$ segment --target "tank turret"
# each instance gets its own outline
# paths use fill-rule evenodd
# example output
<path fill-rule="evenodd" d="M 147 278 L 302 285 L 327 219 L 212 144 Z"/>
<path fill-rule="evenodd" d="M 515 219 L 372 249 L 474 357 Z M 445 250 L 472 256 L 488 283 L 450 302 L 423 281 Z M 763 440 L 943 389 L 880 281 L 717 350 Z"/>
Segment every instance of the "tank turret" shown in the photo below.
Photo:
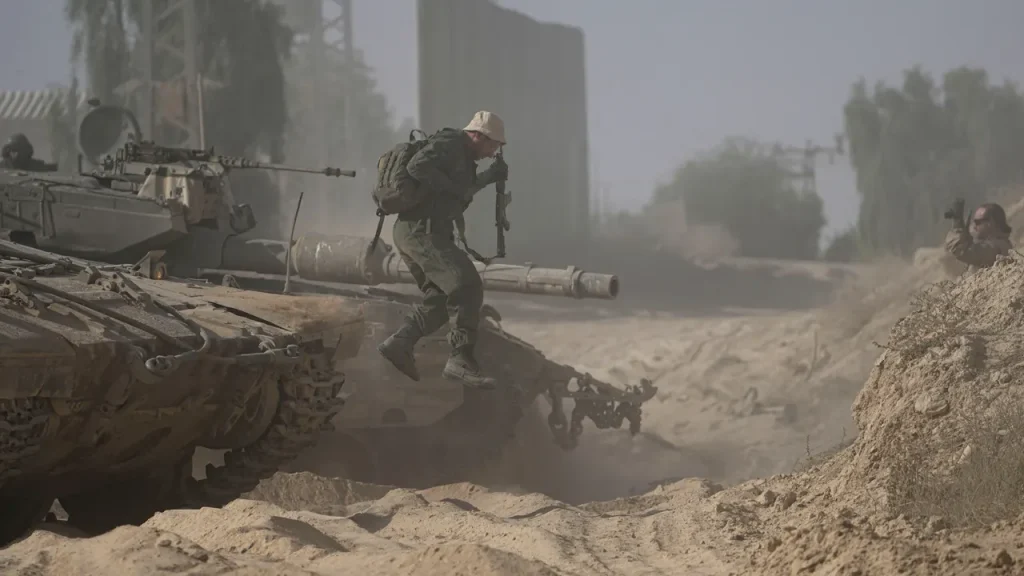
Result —
<path fill-rule="evenodd" d="M 79 130 L 79 148 L 93 166 L 75 176 L 26 171 L 0 171 L 0 199 L 17 218 L 3 218 L 0 228 L 36 246 L 62 254 L 122 264 L 138 262 L 155 250 L 164 251 L 167 263 L 181 264 L 183 271 L 216 263 L 206 259 L 194 263 L 191 256 L 204 254 L 227 238 L 251 230 L 257 221 L 250 205 L 236 202 L 227 174 L 232 170 L 271 170 L 354 177 L 356 171 L 333 168 L 311 169 L 216 154 L 212 148 L 208 150 L 169 147 L 143 140 L 135 116 L 124 107 L 96 105 L 82 120 Z"/>

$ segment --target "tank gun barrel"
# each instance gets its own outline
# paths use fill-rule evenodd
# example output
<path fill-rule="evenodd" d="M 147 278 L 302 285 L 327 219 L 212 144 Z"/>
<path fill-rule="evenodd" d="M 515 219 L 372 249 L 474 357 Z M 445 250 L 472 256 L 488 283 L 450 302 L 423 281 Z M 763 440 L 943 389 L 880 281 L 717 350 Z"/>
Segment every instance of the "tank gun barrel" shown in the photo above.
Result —
<path fill-rule="evenodd" d="M 322 174 L 328 176 L 338 177 L 343 176 L 352 177 L 356 176 L 356 170 L 343 170 L 333 167 L 329 167 L 321 169 L 316 169 L 295 167 L 282 164 L 255 161 L 246 158 L 222 156 L 214 156 L 211 160 L 227 168 L 254 169 L 262 169 L 280 171 L 296 172 L 314 174 Z"/>
<path fill-rule="evenodd" d="M 292 253 L 295 273 L 305 279 L 363 284 L 396 283 L 415 283 L 413 276 L 397 251 L 381 242 L 379 248 L 371 252 L 369 246 L 370 240 L 363 237 L 306 235 L 297 240 Z M 573 266 L 562 269 L 536 267 L 531 265 L 486 264 L 474 262 L 486 290 L 517 293 L 562 296 L 581 299 L 616 299 L 620 283 L 615 275 L 586 272 Z"/>
<path fill-rule="evenodd" d="M 298 238 L 291 250 L 292 274 L 307 280 L 371 286 L 390 283 L 415 284 L 415 280 L 397 251 L 379 240 L 376 248 L 371 252 L 369 238 L 351 236 L 310 234 Z M 619 291 L 619 281 L 616 275 L 589 272 L 570 266 L 564 269 L 536 267 L 531 265 L 486 264 L 474 262 L 483 282 L 484 288 L 489 291 L 569 297 L 579 299 L 616 299 Z M 231 239 L 225 245 L 222 267 L 268 274 L 284 274 L 287 242 L 264 240 Z"/>

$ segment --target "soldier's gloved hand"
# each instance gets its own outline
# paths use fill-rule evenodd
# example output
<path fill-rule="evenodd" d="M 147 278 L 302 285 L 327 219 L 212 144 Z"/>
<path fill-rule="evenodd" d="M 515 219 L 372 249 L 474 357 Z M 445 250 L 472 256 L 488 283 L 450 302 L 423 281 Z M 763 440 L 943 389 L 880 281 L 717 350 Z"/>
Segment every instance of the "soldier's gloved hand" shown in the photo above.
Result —
<path fill-rule="evenodd" d="M 949 209 L 943 214 L 944 218 L 953 221 L 954 226 L 958 225 L 963 226 L 964 224 L 964 219 L 965 201 L 961 198 L 957 198 L 951 205 Z"/>
<path fill-rule="evenodd" d="M 508 165 L 502 158 L 498 157 L 486 170 L 486 181 L 490 184 L 507 180 L 508 176 Z"/>

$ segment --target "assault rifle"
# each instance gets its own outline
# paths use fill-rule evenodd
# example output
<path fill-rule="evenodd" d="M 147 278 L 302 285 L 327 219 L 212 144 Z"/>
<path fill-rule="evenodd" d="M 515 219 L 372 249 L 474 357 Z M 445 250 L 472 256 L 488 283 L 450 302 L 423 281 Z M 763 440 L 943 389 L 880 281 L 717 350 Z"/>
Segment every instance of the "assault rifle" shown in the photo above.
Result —
<path fill-rule="evenodd" d="M 495 224 L 497 231 L 497 253 L 495 258 L 504 258 L 506 254 L 505 238 L 504 233 L 510 230 L 510 223 L 507 217 L 507 207 L 511 201 L 511 197 L 510 193 L 506 193 L 505 186 L 505 179 L 495 182 L 496 193 L 495 202 Z M 499 149 L 494 162 L 504 164 L 503 154 Z"/>

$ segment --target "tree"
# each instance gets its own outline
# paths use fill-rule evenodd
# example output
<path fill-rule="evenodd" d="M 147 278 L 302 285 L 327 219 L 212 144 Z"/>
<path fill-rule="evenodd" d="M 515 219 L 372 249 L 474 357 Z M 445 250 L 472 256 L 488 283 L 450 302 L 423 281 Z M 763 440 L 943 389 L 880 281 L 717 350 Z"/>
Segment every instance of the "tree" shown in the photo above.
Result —
<path fill-rule="evenodd" d="M 335 233 L 342 229 L 354 234 L 373 234 L 377 220 L 369 194 L 357 192 L 373 187 L 376 177 L 376 165 L 380 154 L 406 138 L 413 127 L 411 120 L 407 120 L 397 132 L 386 97 L 378 90 L 372 69 L 366 65 L 360 52 L 356 50 L 350 64 L 338 53 L 328 53 L 325 64 L 326 74 L 313 68 L 312 54 L 301 50 L 286 69 L 291 124 L 288 133 L 287 155 L 294 162 L 308 166 L 326 153 L 330 164 L 356 170 L 357 179 L 345 179 L 326 197 L 311 198 L 306 195 L 299 221 L 301 228 Z M 325 117 L 316 117 L 316 106 L 309 85 L 317 80 L 316 74 L 325 75 L 328 113 Z M 315 176 L 288 176 L 291 191 L 315 189 L 321 181 Z M 311 126 L 318 126 L 324 131 L 310 130 Z"/>
<path fill-rule="evenodd" d="M 822 201 L 817 194 L 800 191 L 794 185 L 787 168 L 769 147 L 745 139 L 730 139 L 718 148 L 700 158 L 685 163 L 676 173 L 672 182 L 657 189 L 647 211 L 657 211 L 672 203 L 683 201 L 686 225 L 721 224 L 739 244 L 739 253 L 744 256 L 813 259 L 817 257 L 820 234 L 825 222 Z"/>
<path fill-rule="evenodd" d="M 88 92 L 106 102 L 111 103 L 120 101 L 115 92 L 130 76 L 129 55 L 131 51 L 128 40 L 126 22 L 128 6 L 121 0 L 65 0 L 65 15 L 72 27 L 71 60 L 73 65 L 84 64 L 87 70 Z"/>
<path fill-rule="evenodd" d="M 275 162 L 283 161 L 284 140 L 288 116 L 285 97 L 284 64 L 289 61 L 294 33 L 283 22 L 282 8 L 276 4 L 251 0 L 203 0 L 197 3 L 197 21 L 201 23 L 199 32 L 200 58 L 203 76 L 223 82 L 223 88 L 209 91 L 205 119 L 207 139 L 226 154 L 249 155 L 263 151 Z"/>
<path fill-rule="evenodd" d="M 992 86 L 984 69 L 958 68 L 945 73 L 940 88 L 929 75 L 917 67 L 907 70 L 900 90 L 879 83 L 870 91 L 864 79 L 855 83 L 844 109 L 845 126 L 861 204 L 857 224 L 860 246 L 870 254 L 890 253 L 908 257 L 920 246 L 933 245 L 940 240 L 947 225 L 940 217 L 950 202 L 960 196 L 973 206 L 990 198 L 995 189 L 1019 179 L 1024 163 L 1024 99 L 1013 85 Z"/>
<path fill-rule="evenodd" d="M 827 245 L 822 255 L 822 259 L 831 262 L 851 262 L 857 260 L 860 253 L 859 240 L 855 225 L 833 236 L 827 243 Z"/>

